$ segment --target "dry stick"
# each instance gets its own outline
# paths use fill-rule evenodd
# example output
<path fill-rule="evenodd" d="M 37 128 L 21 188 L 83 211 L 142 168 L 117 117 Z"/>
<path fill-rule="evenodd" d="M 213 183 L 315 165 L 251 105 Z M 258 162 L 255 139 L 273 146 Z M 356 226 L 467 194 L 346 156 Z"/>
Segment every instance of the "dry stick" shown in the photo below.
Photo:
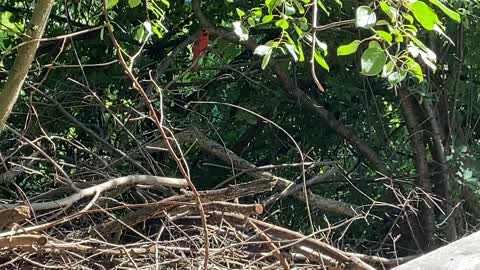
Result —
<path fill-rule="evenodd" d="M 309 221 L 312 231 L 314 230 L 313 220 L 311 214 L 310 206 L 308 197 L 309 195 L 306 188 L 306 181 L 305 172 L 304 157 L 303 153 L 300 147 L 291 134 L 279 125 L 272 121 L 264 117 L 263 116 L 252 111 L 236 105 L 228 103 L 217 102 L 205 101 L 199 101 L 195 102 L 190 103 L 205 104 L 223 105 L 232 107 L 249 113 L 271 124 L 277 128 L 285 134 L 295 146 L 298 151 L 300 157 L 301 163 L 301 175 L 303 183 L 303 190 L 305 198 L 306 198 L 305 203 L 307 210 Z M 282 194 L 295 183 L 291 182 L 284 191 L 280 192 Z"/>
<path fill-rule="evenodd" d="M 58 169 L 63 175 L 65 180 L 69 186 L 69 187 L 78 192 L 79 190 L 68 175 L 59 164 L 55 161 L 39 147 L 33 142 L 31 141 L 15 130 L 6 125 L 5 124 L 5 128 L 19 137 L 23 140 L 27 142 L 30 146 L 36 150 L 55 166 L 54 167 Z"/>
<path fill-rule="evenodd" d="M 29 86 L 31 87 L 40 94 L 52 102 L 63 114 L 80 128 L 100 142 L 106 147 L 108 152 L 115 154 L 119 154 L 123 158 L 129 161 L 143 173 L 146 174 L 150 174 L 150 172 L 126 153 L 110 144 L 109 142 L 100 136 L 91 129 L 86 126 L 72 115 L 55 99 L 50 97 L 44 93 L 34 86 Z"/>
<path fill-rule="evenodd" d="M 204 266 L 205 270 L 208 269 L 208 255 L 209 241 L 208 230 L 204 211 L 200 197 L 196 188 L 192 182 L 189 175 L 188 166 L 183 156 L 180 159 L 170 143 L 163 124 L 163 108 L 160 109 L 160 119 L 152 103 L 146 94 L 139 82 L 128 68 L 128 66 L 122 54 L 122 48 L 118 43 L 113 32 L 109 17 L 108 18 L 107 4 L 107 0 L 103 0 L 103 11 L 108 30 L 112 41 L 117 51 L 117 55 L 124 70 L 133 83 L 134 88 L 142 95 L 149 109 L 152 118 L 162 134 L 162 137 L 183 176 L 187 181 L 190 188 L 194 194 L 198 205 L 204 231 L 205 251 L 205 257 Z M 181 151 L 178 143 L 175 143 L 177 149 Z M 162 102 L 160 102 L 160 106 L 162 106 Z"/>
<path fill-rule="evenodd" d="M 254 168 L 244 169 L 243 169 L 238 173 L 228 178 L 215 186 L 213 189 L 215 189 L 219 188 L 228 183 L 234 179 L 239 177 L 250 172 L 261 171 L 276 169 L 281 168 L 286 168 L 304 166 L 309 166 L 309 168 L 311 168 L 315 166 L 324 165 L 334 165 L 338 162 L 334 161 L 327 161 L 323 162 L 315 162 L 295 163 L 283 164 L 271 165 L 259 166 Z M 203 163 L 203 165 L 212 165 L 214 164 L 207 163 Z M 311 179 L 307 181 L 307 186 L 310 180 L 311 182 Z M 222 167 L 225 168 L 227 167 Z"/>
<path fill-rule="evenodd" d="M 346 263 L 351 262 L 360 268 L 358 269 L 372 270 L 376 270 L 365 263 L 358 258 L 351 258 L 351 254 L 349 254 L 328 244 L 313 238 L 314 235 L 324 231 L 333 229 L 344 225 L 360 218 L 359 216 L 349 221 L 343 222 L 341 224 L 321 230 L 315 232 L 309 235 L 304 235 L 300 233 L 278 226 L 262 221 L 251 218 L 247 218 L 267 235 L 272 238 L 283 240 L 291 240 L 295 241 L 279 248 L 295 247 L 299 245 L 328 256 L 336 260 L 341 263 Z M 213 215 L 227 220 L 230 222 L 243 226 L 245 222 L 246 217 L 238 214 L 212 212 Z"/>
<path fill-rule="evenodd" d="M 167 207 L 160 207 L 156 204 L 170 206 L 169 202 L 177 202 L 186 204 L 194 200 L 195 195 L 189 191 L 189 193 L 181 195 L 169 197 L 157 203 L 151 203 L 141 209 L 138 210 L 116 220 L 98 225 L 96 230 L 101 234 L 114 233 L 123 229 L 123 224 L 128 224 L 129 226 L 133 226 L 148 219 L 149 219 L 163 215 Z M 228 201 L 240 197 L 249 196 L 260 193 L 271 191 L 275 182 L 271 179 L 264 179 L 227 187 L 222 189 L 202 191 L 199 192 L 202 202 L 221 201 Z"/>
<path fill-rule="evenodd" d="M 96 194 L 100 194 L 106 191 L 117 188 L 121 186 L 142 184 L 145 185 L 164 186 L 180 188 L 188 187 L 188 182 L 184 179 L 144 175 L 131 175 L 113 179 L 97 185 L 83 189 L 67 197 L 58 200 L 46 202 L 34 203 L 30 205 L 33 210 L 48 210 L 63 207 L 74 203 L 82 199 Z M 17 204 L 6 204 L 0 205 L 0 209 L 5 208 L 9 209 L 18 206 Z"/>
<path fill-rule="evenodd" d="M 196 145 L 205 151 L 228 163 L 231 162 L 237 167 L 243 169 L 255 168 L 255 166 L 248 161 L 240 157 L 228 149 L 225 148 L 216 142 L 208 138 L 197 129 L 195 128 L 191 128 L 177 134 L 177 138 L 184 143 L 196 143 Z M 359 206 L 329 199 L 315 194 L 309 190 L 309 194 L 308 198 L 311 205 L 318 209 L 333 212 L 352 217 L 357 215 L 355 209 L 359 209 Z M 292 185 L 292 182 L 286 179 L 279 177 L 267 172 L 261 172 L 253 170 L 255 171 L 247 172 L 248 175 L 259 178 L 270 178 L 276 181 L 275 189 L 282 191 L 284 191 L 287 187 Z M 291 195 L 299 200 L 304 202 L 306 199 L 303 193 L 298 192 Z"/>
<path fill-rule="evenodd" d="M 271 249 L 274 255 L 283 267 L 286 270 L 290 270 L 290 267 L 284 256 L 282 255 L 280 251 L 273 242 L 272 239 L 261 230 L 249 219 L 247 221 L 250 226 L 266 241 L 266 245 Z"/>

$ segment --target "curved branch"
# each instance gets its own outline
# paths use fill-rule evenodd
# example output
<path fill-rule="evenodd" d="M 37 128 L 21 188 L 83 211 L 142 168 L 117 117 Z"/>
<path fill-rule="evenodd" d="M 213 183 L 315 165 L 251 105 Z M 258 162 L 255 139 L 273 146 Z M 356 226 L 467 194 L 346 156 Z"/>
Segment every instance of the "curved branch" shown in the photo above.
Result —
<path fill-rule="evenodd" d="M 17 99 L 29 69 L 34 59 L 34 57 L 48 20 L 50 12 L 54 3 L 54 0 L 38 0 L 33 12 L 31 20 L 27 28 L 28 30 L 23 42 L 28 42 L 18 50 L 18 54 L 13 65 L 12 70 L 5 84 L 4 89 L 0 93 L 0 131 L 1 133 Z"/>
<path fill-rule="evenodd" d="M 46 210 L 58 208 L 70 205 L 84 198 L 92 196 L 96 194 L 100 194 L 104 192 L 121 186 L 142 184 L 146 185 L 165 186 L 179 188 L 184 188 L 188 187 L 188 182 L 184 179 L 144 175 L 132 175 L 113 179 L 108 181 L 88 188 L 82 189 L 80 191 L 62 199 L 47 202 L 33 203 L 30 205 L 33 210 Z M 8 209 L 16 207 L 17 205 L 8 204 L 6 205 L 0 205 L 0 208 L 6 208 Z"/>

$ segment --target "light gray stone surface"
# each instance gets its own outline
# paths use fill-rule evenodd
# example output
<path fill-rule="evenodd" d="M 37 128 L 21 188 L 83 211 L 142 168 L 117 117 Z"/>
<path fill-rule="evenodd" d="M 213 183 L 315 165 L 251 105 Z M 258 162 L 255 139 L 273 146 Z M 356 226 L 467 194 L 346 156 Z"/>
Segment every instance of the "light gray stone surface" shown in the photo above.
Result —
<path fill-rule="evenodd" d="M 452 243 L 411 261 L 392 269 L 393 270 L 480 270 L 480 231 Z"/>

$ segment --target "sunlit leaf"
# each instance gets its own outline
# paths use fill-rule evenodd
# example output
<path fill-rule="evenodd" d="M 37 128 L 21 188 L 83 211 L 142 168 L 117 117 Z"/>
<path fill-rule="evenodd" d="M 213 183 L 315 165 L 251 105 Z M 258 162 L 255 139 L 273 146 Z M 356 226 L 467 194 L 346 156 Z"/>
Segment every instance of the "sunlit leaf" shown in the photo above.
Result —
<path fill-rule="evenodd" d="M 294 46 L 290 44 L 285 44 L 285 46 L 290 54 L 291 54 L 294 59 L 295 63 L 296 62 L 298 61 L 298 57 Z"/>
<path fill-rule="evenodd" d="M 264 45 L 260 45 L 256 47 L 254 51 L 254 54 L 262 56 L 266 55 L 268 52 L 272 51 L 272 47 Z"/>
<path fill-rule="evenodd" d="M 245 16 L 245 12 L 242 10 L 238 8 L 236 8 L 236 12 L 240 19 L 241 19 Z"/>
<path fill-rule="evenodd" d="M 433 30 L 435 23 L 436 25 L 439 21 L 438 17 L 434 11 L 425 3 L 421 1 L 417 1 L 411 4 L 410 3 L 410 8 L 412 11 L 414 16 L 420 24 L 423 27 L 428 30 Z"/>
<path fill-rule="evenodd" d="M 314 54 L 314 58 L 317 63 L 323 68 L 328 71 L 329 71 L 329 67 L 328 65 L 322 56 L 315 50 Z"/>
<path fill-rule="evenodd" d="M 405 71 L 401 70 L 397 71 L 395 71 L 388 75 L 387 79 L 390 84 L 394 85 L 398 84 L 405 79 L 405 78 L 407 74 Z"/>
<path fill-rule="evenodd" d="M 442 0 L 430 0 L 430 2 L 438 7 L 448 16 L 452 19 L 456 21 L 456 22 L 460 22 L 461 20 L 460 14 L 452 10 L 446 6 L 440 1 Z"/>
<path fill-rule="evenodd" d="M 421 67 L 414 59 L 410 58 L 405 62 L 409 71 L 413 73 L 413 75 L 417 78 L 419 82 L 422 82 L 424 79 L 423 72 Z"/>
<path fill-rule="evenodd" d="M 120 0 L 108 0 L 107 4 L 107 8 L 110 9 L 117 5 L 119 1 Z"/>
<path fill-rule="evenodd" d="M 271 15 L 274 8 L 276 5 L 277 0 L 265 0 L 265 4 L 267 7 L 269 15 L 270 13 Z"/>
<path fill-rule="evenodd" d="M 390 61 L 387 62 L 384 66 L 382 70 L 382 77 L 386 77 L 385 78 L 393 72 L 396 66 L 395 67 L 395 63 L 390 60 Z"/>
<path fill-rule="evenodd" d="M 265 68 L 268 64 L 271 57 L 272 51 L 271 49 L 269 52 L 264 55 L 262 60 L 261 67 L 262 69 L 266 69 Z"/>
<path fill-rule="evenodd" d="M 145 21 L 143 24 L 143 25 L 145 29 L 148 33 L 148 34 L 152 34 L 152 26 L 150 22 L 149 21 Z"/>
<path fill-rule="evenodd" d="M 142 2 L 142 0 L 128 0 L 128 5 L 129 3 L 130 8 L 134 8 L 141 4 Z"/>
<path fill-rule="evenodd" d="M 267 23 L 271 21 L 272 21 L 274 16 L 272 15 L 267 15 L 262 18 L 262 23 Z"/>
<path fill-rule="evenodd" d="M 359 6 L 356 11 L 355 24 L 357 28 L 362 28 L 369 29 L 373 27 L 375 25 L 376 21 L 376 15 L 370 7 L 366 6 Z"/>
<path fill-rule="evenodd" d="M 299 62 L 303 62 L 305 60 L 304 55 L 303 46 L 301 40 L 298 40 L 297 44 L 297 48 L 299 53 Z"/>
<path fill-rule="evenodd" d="M 382 47 L 380 43 L 378 41 L 374 40 L 373 40 L 369 42 L 368 45 L 369 48 L 376 47 L 376 48 L 380 48 Z"/>
<path fill-rule="evenodd" d="M 329 13 L 322 1 L 323 0 L 317 0 L 317 3 L 320 8 L 327 14 L 328 17 Z"/>
<path fill-rule="evenodd" d="M 361 41 L 359 40 L 355 40 L 349 44 L 346 45 L 342 45 L 337 48 L 337 55 L 340 56 L 345 55 L 349 55 L 354 53 L 357 51 L 358 47 L 361 43 Z"/>
<path fill-rule="evenodd" d="M 238 36 L 240 41 L 244 41 L 248 40 L 249 36 L 248 30 L 244 27 L 240 21 L 237 21 L 233 23 L 234 33 Z"/>
<path fill-rule="evenodd" d="M 285 19 L 281 19 L 277 21 L 276 20 L 275 25 L 283 29 L 284 30 L 288 29 L 289 28 L 289 24 L 287 20 Z"/>
<path fill-rule="evenodd" d="M 392 7 L 386 2 L 385 1 L 381 1 L 380 3 L 380 7 L 383 12 L 389 17 L 392 23 L 395 23 L 397 20 L 397 10 Z"/>
<path fill-rule="evenodd" d="M 391 34 L 387 32 L 379 30 L 378 31 L 377 29 L 376 34 L 384 40 L 388 42 L 389 43 L 391 43 L 393 39 Z"/>
<path fill-rule="evenodd" d="M 436 32 L 440 34 L 446 39 L 453 45 L 454 45 L 454 43 L 452 39 L 446 34 L 445 33 L 443 29 L 437 24 L 435 24 L 434 28 L 432 29 Z"/>

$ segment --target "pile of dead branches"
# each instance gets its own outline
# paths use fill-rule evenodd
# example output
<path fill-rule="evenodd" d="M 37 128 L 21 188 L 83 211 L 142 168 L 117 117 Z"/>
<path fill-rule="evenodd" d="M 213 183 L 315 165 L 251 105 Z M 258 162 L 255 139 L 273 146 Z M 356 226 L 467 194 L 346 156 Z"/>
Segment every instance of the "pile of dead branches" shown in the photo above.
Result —
<path fill-rule="evenodd" d="M 0 224 L 3 230 L 0 234 L 1 260 L 0 269 L 19 269 L 27 267 L 78 269 L 202 269 L 206 263 L 210 269 L 375 269 L 371 265 L 393 266 L 403 261 L 365 256 L 345 252 L 317 238 L 317 234 L 305 235 L 256 219 L 264 210 L 261 204 L 238 204 L 239 198 L 269 191 L 277 184 L 275 179 L 267 178 L 214 190 L 200 191 L 199 195 L 207 218 L 207 232 L 201 224 L 198 206 L 195 202 L 194 194 L 183 189 L 188 185 L 184 179 L 137 175 L 117 178 L 81 188 L 76 192 L 59 200 L 38 202 L 41 198 L 32 198 L 30 204 L 3 204 L 0 214 Z M 154 202 L 128 204 L 102 196 L 110 192 L 126 192 L 136 188 L 158 189 L 180 188 L 180 195 L 173 195 Z M 63 192 L 60 188 L 50 192 L 57 194 Z M 206 233 L 209 239 L 208 246 L 205 242 Z"/>

